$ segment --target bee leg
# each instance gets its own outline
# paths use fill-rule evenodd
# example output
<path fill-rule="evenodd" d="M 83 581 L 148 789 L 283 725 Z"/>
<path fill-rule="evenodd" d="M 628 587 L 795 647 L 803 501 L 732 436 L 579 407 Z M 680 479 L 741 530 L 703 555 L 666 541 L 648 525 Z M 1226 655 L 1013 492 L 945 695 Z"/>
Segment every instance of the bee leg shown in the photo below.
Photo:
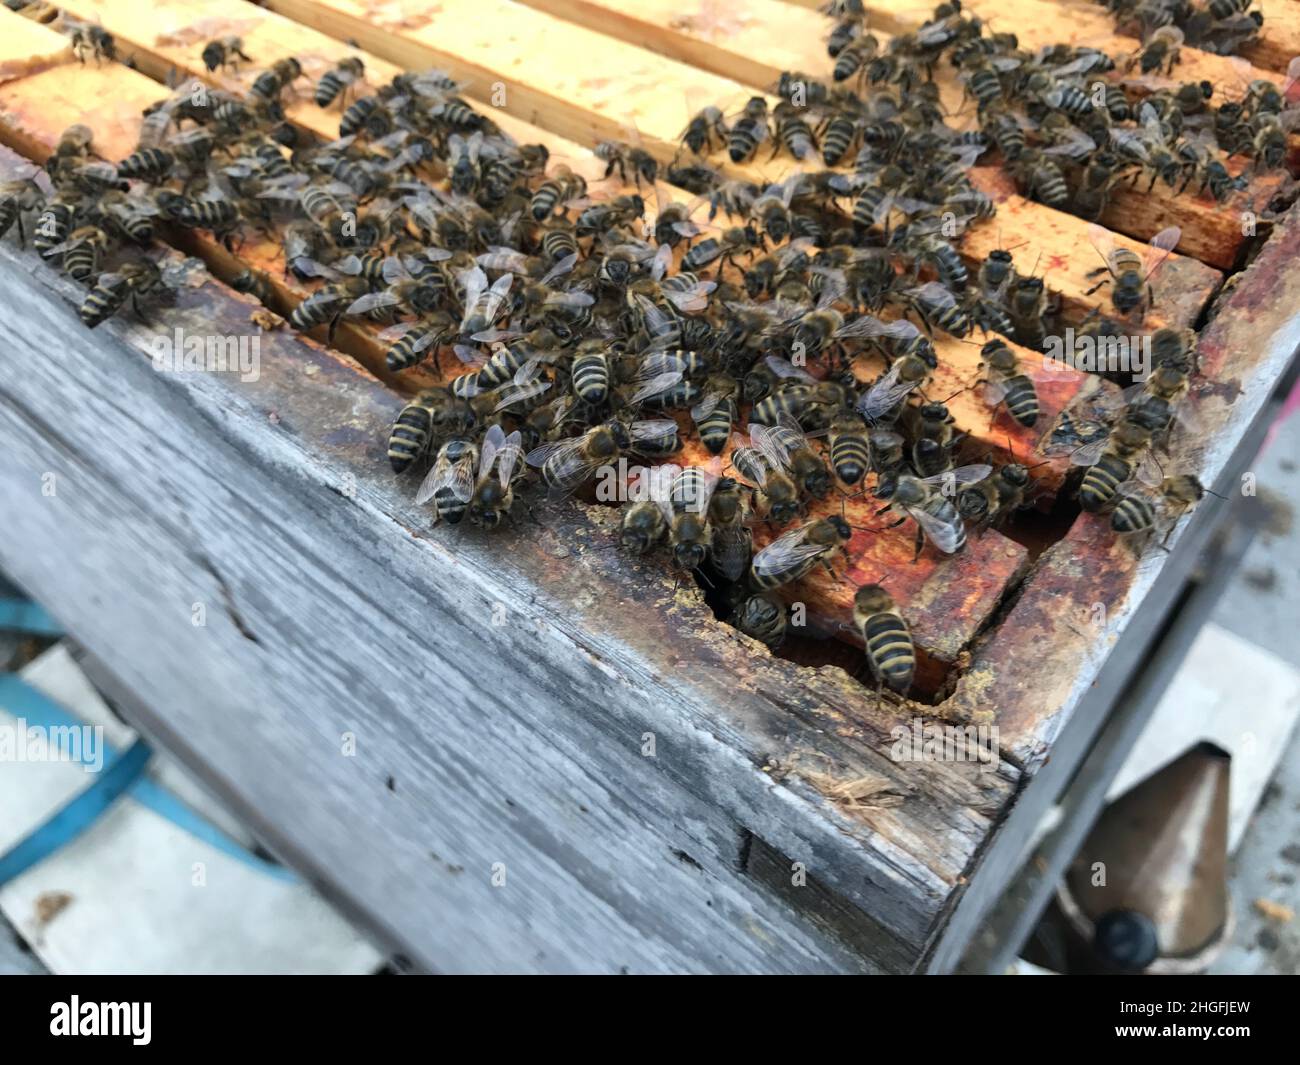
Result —
<path fill-rule="evenodd" d="M 912 563 L 914 566 L 918 561 L 921 553 L 924 547 L 925 539 L 924 531 L 918 526 L 915 538 L 915 551 Z"/>
<path fill-rule="evenodd" d="M 17 230 L 21 247 L 25 248 L 25 236 L 21 210 L 16 217 Z"/>
<path fill-rule="evenodd" d="M 1109 281 L 1109 279 L 1104 279 L 1085 291 L 1084 295 L 1090 295 L 1106 285 Z"/>

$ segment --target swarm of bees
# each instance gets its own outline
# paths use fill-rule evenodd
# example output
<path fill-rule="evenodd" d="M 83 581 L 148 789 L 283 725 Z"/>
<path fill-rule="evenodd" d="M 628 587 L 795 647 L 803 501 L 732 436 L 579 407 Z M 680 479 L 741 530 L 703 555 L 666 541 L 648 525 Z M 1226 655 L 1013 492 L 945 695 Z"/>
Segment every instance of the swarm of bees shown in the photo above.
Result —
<path fill-rule="evenodd" d="M 1253 8 L 1253 0 L 1099 0 L 1114 15 L 1118 31 L 1139 35 L 1145 43 L 1140 59 L 1144 74 L 1176 61 L 1181 44 L 1215 54 L 1234 55 L 1258 37 L 1264 22 L 1263 12 Z"/>
<path fill-rule="evenodd" d="M 436 524 L 506 525 L 529 474 L 555 494 L 579 493 L 610 470 L 622 471 L 618 543 L 632 555 L 665 550 L 673 565 L 709 583 L 733 625 L 774 649 L 788 636 L 782 589 L 819 568 L 831 572 L 855 535 L 910 521 L 916 548 L 951 555 L 1034 501 L 1032 466 L 961 461 L 964 443 L 946 403 L 932 396 L 936 331 L 961 339 L 982 332 L 983 392 L 993 416 L 1030 428 L 1041 418 L 1034 384 L 1002 337 L 1041 348 L 1056 313 L 1042 276 L 1018 273 L 1009 249 L 997 249 L 971 274 L 954 244 L 968 227 L 995 214 L 967 172 L 980 156 L 995 150 L 1032 197 L 1097 218 L 1114 183 L 1130 173 L 1225 196 L 1236 184 L 1192 130 L 1204 128 L 1220 147 L 1272 165 L 1255 120 L 1284 117 L 1281 89 L 1252 85 L 1232 124 L 1207 114 L 1207 93 L 1152 92 L 1134 117 L 1122 96 L 1093 107 L 1082 84 L 1115 65 L 1097 50 L 1066 45 L 1029 55 L 948 0 L 920 30 L 879 44 L 856 3 L 832 3 L 834 75 L 827 84 L 791 71 L 779 80 L 776 107 L 756 95 L 732 114 L 705 106 L 684 127 L 678 157 L 664 167 L 637 143 L 610 140 L 596 150 L 603 178 L 509 137 L 441 72 L 404 73 L 373 87 L 360 58 L 346 58 L 317 78 L 310 97 L 339 115 L 339 138 L 320 143 L 286 122 L 281 98 L 305 77 L 303 63 L 285 58 L 259 73 L 245 94 L 186 84 L 146 113 L 137 150 L 115 162 L 99 158 L 84 127 L 68 129 L 43 169 L 0 190 L 0 233 L 15 226 L 50 261 L 87 286 L 80 317 L 93 328 L 127 306 L 141 313 L 174 290 L 149 248 L 160 226 L 203 229 L 231 246 L 253 229 L 281 242 L 285 275 L 313 288 L 287 316 L 293 328 L 332 336 L 342 321 L 376 323 L 393 373 L 432 363 L 446 382 L 415 394 L 392 425 L 386 454 L 395 472 L 420 477 L 416 496 Z M 1085 510 L 1108 513 L 1118 535 L 1142 535 L 1201 497 L 1194 477 L 1151 475 L 1193 373 L 1190 335 L 1167 329 L 1156 334 L 1157 372 L 1093 425 L 1063 423 L 1054 437 L 1085 470 L 1078 496 Z M 889 592 L 875 584 L 858 590 L 853 615 L 877 687 L 906 695 L 916 666 L 909 626 Z M 1111 246 L 1098 229 L 1099 275 L 1119 316 L 1140 314 L 1151 301 L 1149 277 L 1179 238 L 1176 229 L 1157 235 L 1147 259 Z M 710 157 L 742 163 L 765 151 L 784 153 L 804 166 L 785 182 L 766 186 L 726 177 Z M 967 131 L 949 125 L 932 74 L 945 58 L 956 69 L 977 114 Z M 879 528 L 856 529 L 826 501 L 871 493 L 881 504 Z M 252 61 L 237 36 L 200 44 L 209 71 Z M 247 269 L 231 283 L 267 303 L 275 297 L 269 277 Z M 697 196 L 688 204 L 664 196 L 661 177 Z M 674 463 L 695 436 L 709 458 Z"/>

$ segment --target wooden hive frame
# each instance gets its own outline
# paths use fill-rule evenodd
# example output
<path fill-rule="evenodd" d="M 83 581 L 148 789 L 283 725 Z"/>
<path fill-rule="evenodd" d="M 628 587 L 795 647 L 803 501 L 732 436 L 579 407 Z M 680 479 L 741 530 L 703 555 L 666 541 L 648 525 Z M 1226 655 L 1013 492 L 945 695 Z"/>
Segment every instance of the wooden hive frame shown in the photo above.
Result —
<path fill-rule="evenodd" d="M 839 667 L 802 668 L 737 635 L 655 563 L 631 563 L 606 550 L 612 517 L 600 508 L 554 507 L 501 550 L 487 539 L 434 532 L 382 463 L 382 436 L 406 394 L 428 378 L 387 376 L 372 332 L 345 326 L 337 353 L 281 333 L 264 333 L 259 380 L 152 373 L 149 327 L 114 321 L 89 340 L 69 308 L 71 285 L 6 241 L 0 278 L 8 306 L 3 335 L 29 371 L 0 377 L 0 434 L 17 458 L 0 479 L 14 523 L 0 562 L 66 620 L 146 727 L 213 778 L 277 849 L 422 965 L 450 969 L 914 970 L 951 968 L 1031 825 L 1081 755 L 1107 693 L 1089 686 L 1139 652 L 1113 634 L 1166 611 L 1214 514 L 1201 507 L 1175 533 L 1176 554 L 1133 557 L 1087 514 L 1044 550 L 990 534 L 955 559 L 903 572 L 939 705 L 883 705 Z M 243 35 L 259 62 L 298 53 L 337 57 L 362 47 L 377 82 L 401 68 L 447 67 L 486 103 L 504 86 L 503 127 L 578 160 L 632 114 L 648 148 L 666 161 L 686 117 L 688 87 L 720 99 L 768 87 L 786 65 L 825 75 L 816 14 L 773 0 L 731 4 L 744 31 L 719 42 L 664 0 L 618 12 L 609 0 L 528 0 L 528 9 L 491 0 L 404 3 L 395 22 L 352 0 L 271 0 L 277 16 L 238 2 L 163 0 L 145 12 L 123 0 L 69 0 L 67 12 L 103 23 L 133 66 L 76 67 L 54 31 L 0 15 L 0 137 L 23 157 L 40 159 L 70 120 L 90 122 L 106 158 L 129 152 L 141 107 L 165 93 L 169 73 L 204 74 L 195 46 L 172 42 L 176 31 L 216 15 L 248 21 Z M 1248 454 L 1268 398 L 1299 341 L 1296 219 L 1284 215 L 1201 336 L 1200 355 L 1213 387 L 1192 398 L 1211 431 L 1185 463 L 1222 492 Z M 1156 294 L 1160 322 L 1199 324 L 1227 269 L 1249 251 L 1232 211 L 1285 195 L 1287 175 L 1256 177 L 1241 201 L 1221 211 L 1191 196 L 1117 197 L 1104 222 L 1139 241 L 1176 218 L 1185 237 Z M 1080 220 L 1019 198 L 992 169 L 978 177 L 1000 202 L 999 218 L 963 239 L 968 259 L 1026 238 L 1016 258 L 1027 270 L 1040 250 L 1062 261 L 1048 279 L 1073 322 L 1088 311 Z M 894 761 L 891 729 L 917 715 L 998 726 L 1002 760 L 994 772 L 969 764 Z M 255 305 L 212 278 L 151 326 L 238 333 Z M 253 240 L 231 253 L 200 233 L 183 243 L 220 277 L 276 262 L 276 249 Z M 894 571 L 907 546 L 899 533 L 871 569 L 859 541 L 857 583 Z M 1083 375 L 1060 377 L 1056 410 L 1105 384 Z M 1276 72 L 1281 39 L 1269 22 L 1250 58 Z M 306 102 L 290 113 L 305 128 L 332 137 L 334 118 Z M 998 451 L 1003 444 L 972 402 L 958 421 Z M 891 3 L 884 30 L 905 33 L 929 12 Z M 1107 604 L 1111 627 L 1094 643 L 1079 634 L 1095 602 Z M 943 358 L 968 380 L 976 369 L 969 352 L 950 344 Z M 812 890 L 790 893 L 785 867 L 799 862 Z M 466 663 L 501 662 L 489 691 Z M 1012 439 L 1011 454 L 1030 456 L 1042 433 Z M 801 594 L 817 602 L 845 593 L 812 583 Z M 186 625 L 196 602 L 212 605 L 206 626 Z M 357 758 L 338 757 L 340 735 L 358 737 Z M 495 865 L 506 868 L 513 894 L 491 886 Z M 1230 69 L 1191 55 L 1225 85 Z M 285 309 L 304 289 L 277 281 Z M 41 504 L 48 474 L 65 487 Z"/>

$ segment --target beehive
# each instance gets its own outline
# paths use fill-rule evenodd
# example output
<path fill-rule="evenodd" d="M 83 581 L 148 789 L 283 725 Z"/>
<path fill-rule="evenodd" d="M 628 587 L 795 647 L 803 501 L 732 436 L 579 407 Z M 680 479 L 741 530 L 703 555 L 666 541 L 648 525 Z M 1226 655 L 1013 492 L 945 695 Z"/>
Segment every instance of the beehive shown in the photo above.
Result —
<path fill-rule="evenodd" d="M 1166 561 L 1158 550 L 1138 559 L 1093 516 L 1074 517 L 1067 499 L 1048 518 L 973 538 L 965 553 L 945 560 L 928 551 L 913 565 L 910 531 L 855 535 L 843 582 L 813 576 L 793 589 L 823 634 L 843 623 L 854 585 L 882 580 L 904 605 L 918 640 L 922 669 L 914 704 L 883 702 L 854 678 L 861 655 L 833 640 L 794 640 L 784 661 L 714 620 L 698 593 L 657 562 L 632 562 L 609 550 L 615 515 L 573 503 L 545 509 L 539 525 L 517 529 L 503 546 L 443 530 L 434 534 L 382 463 L 382 438 L 404 396 L 430 380 L 423 372 L 392 378 L 372 330 L 346 325 L 336 339 L 338 355 L 286 337 L 266 336 L 262 380 L 233 397 L 190 402 L 275 414 L 274 423 L 227 428 L 275 468 L 277 448 L 289 446 L 328 483 L 345 474 L 365 517 L 313 519 L 338 537 L 339 566 L 372 537 L 394 549 L 398 572 L 376 579 L 396 597 L 412 586 L 441 606 L 430 615 L 514 678 L 501 689 L 574 716 L 558 745 L 560 761 L 678 796 L 655 813 L 638 800 L 633 815 L 668 837 L 688 809 L 735 827 L 745 856 L 758 844 L 802 863 L 868 934 L 851 961 L 804 930 L 799 967 L 950 965 L 977 906 L 962 899 L 994 842 L 1012 838 L 1011 797 L 1035 779 L 1128 618 L 1153 599 Z M 828 74 L 820 14 L 779 0 L 693 5 L 654 0 L 629 11 L 604 0 L 486 0 L 366 4 L 345 0 L 273 0 L 268 10 L 226 0 L 164 0 L 145 9 L 117 0 L 72 0 L 61 8 L 114 34 L 121 63 L 78 66 L 54 33 L 5 12 L 0 138 L 23 157 L 41 159 L 70 122 L 91 124 L 104 157 L 122 158 L 134 147 L 142 109 L 164 95 L 178 72 L 245 89 L 258 69 L 283 55 L 309 57 L 319 68 L 361 48 L 375 84 L 402 69 L 448 69 L 509 133 L 597 169 L 590 146 L 623 134 L 629 119 L 661 163 L 673 159 L 693 100 L 731 101 L 772 87 L 783 69 Z M 1208 386 L 1191 398 L 1210 431 L 1178 457 L 1209 482 L 1224 476 L 1294 348 L 1297 279 L 1285 270 L 1298 238 L 1285 205 L 1289 175 L 1259 175 L 1229 204 L 1164 190 L 1119 192 L 1102 221 L 1134 249 L 1171 222 L 1184 231 L 1178 251 L 1159 273 L 1150 325 L 1202 325 L 1224 277 L 1264 245 L 1200 339 Z M 965 236 L 960 251 L 975 263 L 994 247 L 1011 247 L 1026 273 L 1042 261 L 1066 322 L 1078 324 L 1097 303 L 1085 222 L 1020 197 L 1004 174 L 988 167 L 975 179 L 999 204 L 998 218 Z M 1059 413 L 1113 386 L 1093 375 L 1033 370 L 1046 415 L 1033 432 L 990 420 L 975 391 L 952 401 L 959 426 L 990 451 L 1035 463 Z M 967 765 L 891 760 L 891 728 L 918 719 L 997 725 L 1003 762 L 996 774 Z M 388 660 L 415 646 L 443 671 L 464 675 L 466 660 L 425 632 L 418 608 L 379 638 L 391 690 L 362 666 L 368 656 L 326 641 L 378 694 L 380 731 L 413 723 L 388 692 L 418 692 L 421 682 Z M 240 601 L 236 627 L 299 653 L 307 639 L 287 605 L 257 595 L 260 568 L 277 564 L 260 551 L 253 561 L 210 560 L 223 600 Z M 247 264 L 269 271 L 284 312 L 306 292 L 282 277 L 276 246 L 254 235 L 230 251 L 201 233 L 181 242 L 223 280 Z M 1058 4 L 1023 0 L 990 13 L 1033 47 L 1059 38 Z M 723 829 L 685 828 L 690 843 L 677 848 L 737 892 Z M 198 51 L 221 24 L 240 34 L 256 63 L 242 72 L 209 74 Z M 1280 82 L 1293 25 L 1273 0 L 1263 36 L 1246 56 Z M 212 280 L 170 314 L 236 320 L 249 305 Z M 462 602 L 503 603 L 516 628 L 475 633 L 448 617 L 457 583 Z M 497 738 L 442 707 L 466 763 L 484 772 Z M 943 395 L 979 376 L 977 348 L 940 341 Z M 627 743 L 647 733 L 674 736 L 675 758 L 627 769 Z M 1183 73 L 1231 87 L 1240 75 L 1226 60 L 1185 49 Z M 930 16 L 924 5 L 891 4 L 871 13 L 882 32 L 906 32 Z M 1079 38 L 1112 36 L 1101 8 L 1069 4 Z M 289 110 L 295 123 L 328 138 L 338 118 L 302 100 Z M 1045 509 L 1064 482 L 1069 460 L 1057 458 L 1040 472 Z M 745 173 L 777 181 L 789 162 L 764 156 Z M 434 890 L 463 905 L 478 905 L 441 874 Z M 618 880 L 628 856 L 608 850 L 603 873 Z M 539 785 L 533 809 L 560 801 L 551 779 Z M 1260 236 L 1247 238 L 1239 220 L 1248 207 L 1260 216 Z M 765 904 L 764 927 L 780 928 L 785 904 Z M 540 655 L 519 634 L 536 630 L 550 637 Z M 503 756 L 495 770 L 508 782 L 523 764 Z M 467 706 L 496 701 L 450 684 Z M 728 954 L 727 966 L 756 957 L 751 943 Z M 745 939 L 726 918 L 709 935 Z M 1100 634 L 1088 627 L 1100 603 L 1109 621 Z M 454 866 L 457 843 L 444 840 L 435 850 Z M 1132 52 L 1137 42 L 1114 39 L 1109 52 Z M 315 610 L 310 588 L 296 598 L 302 610 Z M 564 939 L 557 926 L 529 942 Z M 432 964 L 437 938 L 421 940 Z M 856 503 L 855 525 L 873 509 Z M 135 326 L 121 335 L 141 346 Z"/>

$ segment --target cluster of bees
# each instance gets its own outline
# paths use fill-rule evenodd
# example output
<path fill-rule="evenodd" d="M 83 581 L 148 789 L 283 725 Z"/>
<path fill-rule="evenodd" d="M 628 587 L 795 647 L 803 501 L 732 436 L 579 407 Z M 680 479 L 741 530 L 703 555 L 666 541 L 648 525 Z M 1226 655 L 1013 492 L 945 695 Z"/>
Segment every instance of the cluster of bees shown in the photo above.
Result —
<path fill-rule="evenodd" d="M 704 107 L 683 130 L 678 158 L 664 168 L 637 143 L 604 142 L 595 153 L 625 190 L 613 196 L 538 145 L 520 145 L 460 97 L 457 84 L 439 72 L 403 73 L 373 88 L 360 58 L 342 60 L 310 89 L 317 105 L 339 109 L 339 138 L 319 143 L 285 121 L 283 99 L 304 77 L 302 62 L 288 57 L 261 71 L 245 94 L 185 85 L 145 113 L 137 150 L 115 163 L 99 158 L 84 127 L 67 130 L 42 171 L 0 189 L 0 234 L 36 211 L 35 249 L 88 288 L 79 314 L 92 328 L 120 309 L 168 299 L 169 281 L 147 250 L 160 225 L 207 230 L 230 245 L 251 227 L 281 242 L 286 276 L 318 284 L 289 314 L 293 328 L 334 332 L 341 320 L 375 322 L 394 373 L 432 362 L 450 383 L 421 391 L 402 410 L 389 434 L 387 457 L 398 474 L 425 472 L 415 498 L 439 521 L 497 528 L 511 517 L 517 489 L 532 470 L 553 493 L 577 493 L 606 471 L 623 469 L 619 543 L 638 556 L 666 547 L 675 564 L 716 588 L 734 625 L 775 649 L 786 638 L 787 610 L 776 592 L 843 554 L 854 531 L 842 513 L 807 517 L 819 500 L 872 493 L 900 522 L 914 522 L 917 557 L 927 544 L 947 556 L 1033 500 L 1032 470 L 1019 463 L 957 465 L 963 439 L 946 404 L 927 393 L 938 365 L 934 331 L 964 338 L 982 330 L 985 397 L 994 414 L 1031 428 L 1041 416 L 1034 384 L 1001 336 L 1041 348 L 1053 313 L 1042 277 L 1019 274 L 1007 249 L 992 252 L 971 277 L 953 241 L 995 210 L 967 173 L 992 148 L 1038 198 L 1061 205 L 1071 197 L 1058 160 L 1071 160 L 1081 173 L 1073 207 L 1095 218 L 1114 177 L 1135 166 L 1160 178 L 1154 128 L 1188 130 L 1206 106 L 1206 94 L 1152 93 L 1134 130 L 1123 97 L 1089 106 L 1077 80 L 1109 69 L 1107 56 L 1082 46 L 1023 53 L 1011 34 L 990 34 L 949 0 L 923 28 L 880 47 L 853 4 L 833 4 L 832 80 L 783 75 L 773 109 L 758 95 L 732 115 Z M 1081 506 L 1110 513 L 1117 533 L 1150 532 L 1166 505 L 1190 505 L 1202 490 L 1193 477 L 1158 478 L 1159 497 L 1138 490 L 1189 386 L 1191 334 L 1161 330 L 1156 373 L 1091 435 L 1068 442 L 1083 472 Z M 906 693 L 916 664 L 908 625 L 887 590 L 874 584 L 858 590 L 853 613 L 878 685 Z M 1153 241 L 1154 260 L 1103 247 L 1102 280 L 1121 316 L 1146 308 L 1151 270 L 1179 239 L 1175 229 Z M 767 151 L 787 153 L 804 168 L 782 184 L 764 186 L 726 176 L 711 157 L 744 163 Z M 978 122 L 965 132 L 948 124 L 932 74 L 946 56 L 977 106 Z M 207 41 L 200 55 L 210 71 L 251 61 L 238 37 Z M 1281 114 L 1281 90 L 1251 86 L 1242 115 Z M 267 275 L 246 269 L 231 284 L 273 306 L 276 292 Z M 694 204 L 667 201 L 659 177 L 695 193 Z M 708 458 L 671 463 L 695 436 Z M 756 525 L 774 537 L 756 550 Z"/>
<path fill-rule="evenodd" d="M 1222 56 L 1235 54 L 1258 37 L 1265 19 L 1261 11 L 1252 9 L 1255 0 L 1210 0 L 1200 3 L 1189 0 L 1097 0 L 1115 16 L 1117 31 L 1139 35 L 1152 54 L 1142 56 L 1144 73 L 1155 70 L 1166 63 L 1166 56 L 1175 58 L 1182 44 Z"/>

